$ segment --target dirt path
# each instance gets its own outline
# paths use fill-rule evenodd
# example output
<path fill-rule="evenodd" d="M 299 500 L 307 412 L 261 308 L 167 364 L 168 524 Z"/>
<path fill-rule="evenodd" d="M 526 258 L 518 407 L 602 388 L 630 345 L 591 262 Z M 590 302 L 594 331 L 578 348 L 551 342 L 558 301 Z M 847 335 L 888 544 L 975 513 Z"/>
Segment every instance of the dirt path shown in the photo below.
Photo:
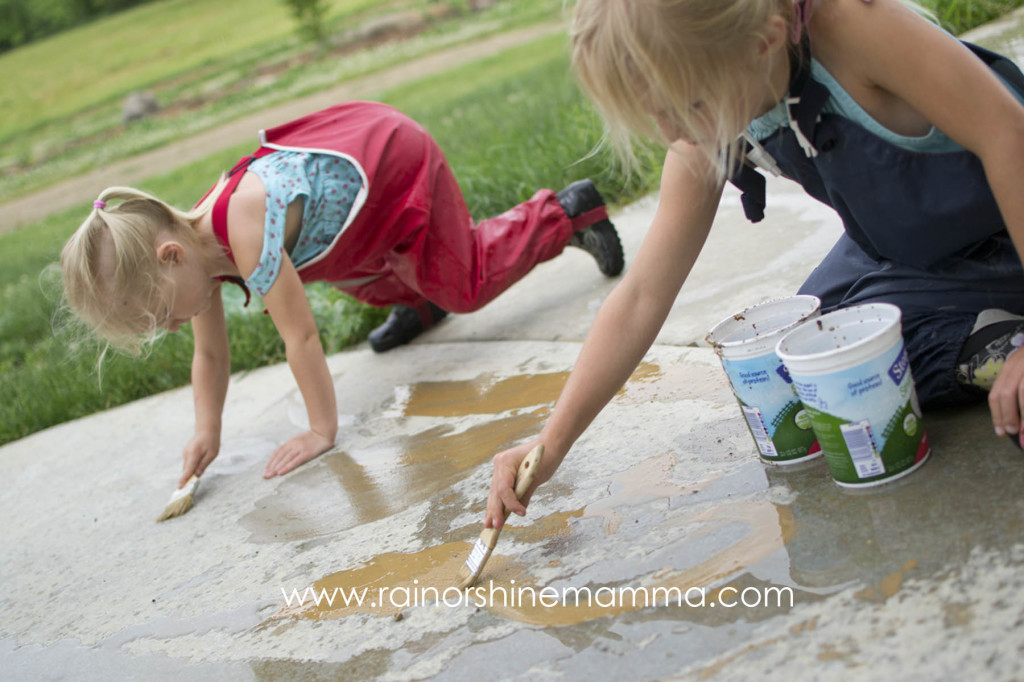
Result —
<path fill-rule="evenodd" d="M 393 87 L 437 73 L 453 65 L 486 57 L 564 29 L 561 23 L 549 23 L 499 34 L 474 42 L 446 49 L 400 65 L 346 82 L 333 88 L 277 105 L 169 145 L 94 170 L 0 205 L 0 234 L 94 198 L 103 188 L 113 185 L 138 185 L 150 177 L 203 158 L 219 150 L 248 141 L 256 143 L 258 130 L 282 123 L 341 101 L 368 97 Z"/>

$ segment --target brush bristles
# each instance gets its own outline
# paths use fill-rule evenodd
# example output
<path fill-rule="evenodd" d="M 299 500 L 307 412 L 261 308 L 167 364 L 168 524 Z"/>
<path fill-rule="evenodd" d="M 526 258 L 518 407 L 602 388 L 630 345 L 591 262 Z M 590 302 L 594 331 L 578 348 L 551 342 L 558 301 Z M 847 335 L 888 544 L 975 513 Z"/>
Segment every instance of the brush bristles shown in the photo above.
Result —
<path fill-rule="evenodd" d="M 465 589 L 472 586 L 481 573 L 484 566 L 492 553 L 493 548 L 489 547 L 480 539 L 478 539 L 466 561 L 460 569 L 460 578 L 458 589 Z"/>
<path fill-rule="evenodd" d="M 198 487 L 199 478 L 194 475 L 189 479 L 184 486 L 174 491 L 167 505 L 161 515 L 157 518 L 157 522 L 161 522 L 181 515 L 188 511 L 192 505 L 194 495 Z"/>
<path fill-rule="evenodd" d="M 161 522 L 182 515 L 191 508 L 194 494 L 190 493 L 168 503 L 161 515 L 157 518 L 157 522 Z"/>

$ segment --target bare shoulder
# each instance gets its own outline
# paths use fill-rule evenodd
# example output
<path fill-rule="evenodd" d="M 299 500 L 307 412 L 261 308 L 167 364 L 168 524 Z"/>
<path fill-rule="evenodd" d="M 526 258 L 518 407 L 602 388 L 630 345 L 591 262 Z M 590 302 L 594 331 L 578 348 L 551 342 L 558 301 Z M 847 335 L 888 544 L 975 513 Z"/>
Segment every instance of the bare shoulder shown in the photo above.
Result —
<path fill-rule="evenodd" d="M 906 9 L 896 0 L 820 0 L 811 18 L 810 29 L 812 55 L 832 72 L 837 70 L 855 71 L 860 61 L 852 57 L 872 48 L 874 44 L 873 35 L 888 21 L 887 17 L 895 11 L 900 13 Z"/>
<path fill-rule="evenodd" d="M 818 0 L 811 20 L 815 27 L 822 30 L 849 28 L 863 22 L 885 22 L 901 17 L 922 17 L 916 11 L 899 0 Z M 853 26 L 848 22 L 854 22 Z"/>
<path fill-rule="evenodd" d="M 248 276 L 256 266 L 262 251 L 264 238 L 264 223 L 266 215 L 265 190 L 261 181 L 255 174 L 246 172 L 230 199 L 227 216 L 229 242 L 239 268 L 244 276 Z"/>
<path fill-rule="evenodd" d="M 967 53 L 954 38 L 898 0 L 822 0 L 811 22 L 812 54 L 862 108 L 879 123 L 896 133 L 912 136 L 923 135 L 937 122 L 923 102 L 922 91 L 939 92 L 952 63 L 962 63 Z M 930 55 L 926 61 L 920 55 Z"/>
<path fill-rule="evenodd" d="M 922 49 L 955 45 L 957 41 L 929 20 L 898 0 L 821 0 L 811 20 L 812 52 L 817 59 L 830 70 L 868 74 L 880 64 L 892 65 L 895 58 Z"/>
<path fill-rule="evenodd" d="M 954 37 L 897 0 L 823 0 L 811 23 L 812 54 L 839 82 L 862 108 L 879 123 L 898 134 L 918 136 L 935 127 L 966 148 L 977 153 L 987 147 L 993 130 L 1011 130 L 1021 118 L 1021 107 L 1015 98 L 984 63 Z"/>

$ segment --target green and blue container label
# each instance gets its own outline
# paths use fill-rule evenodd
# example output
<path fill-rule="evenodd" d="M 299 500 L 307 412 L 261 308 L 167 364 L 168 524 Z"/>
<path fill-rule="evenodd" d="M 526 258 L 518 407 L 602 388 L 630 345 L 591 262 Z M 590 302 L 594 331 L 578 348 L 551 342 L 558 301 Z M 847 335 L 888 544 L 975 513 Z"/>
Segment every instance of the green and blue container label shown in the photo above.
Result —
<path fill-rule="evenodd" d="M 877 357 L 854 367 L 831 374 L 794 376 L 794 386 L 808 414 L 822 451 L 835 480 L 842 484 L 854 486 L 880 482 L 908 471 L 927 457 L 929 449 L 904 344 L 900 342 Z"/>
<path fill-rule="evenodd" d="M 794 390 L 791 375 L 776 354 L 770 353 L 756 357 L 739 359 L 722 359 L 722 363 L 742 412 L 762 458 L 767 461 L 779 463 L 789 462 L 817 455 L 819 451 L 809 416 L 804 409 Z"/>

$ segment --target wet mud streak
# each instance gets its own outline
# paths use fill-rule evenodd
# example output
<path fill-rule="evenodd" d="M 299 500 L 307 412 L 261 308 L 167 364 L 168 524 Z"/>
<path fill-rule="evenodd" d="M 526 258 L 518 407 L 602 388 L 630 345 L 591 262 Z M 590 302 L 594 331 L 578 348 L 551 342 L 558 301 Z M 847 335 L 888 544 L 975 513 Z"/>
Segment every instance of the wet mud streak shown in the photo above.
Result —
<path fill-rule="evenodd" d="M 408 400 L 403 411 L 404 416 L 422 416 L 455 417 L 479 414 L 494 414 L 555 402 L 568 377 L 568 372 L 541 374 L 526 374 L 503 378 L 496 377 L 492 374 L 483 374 L 473 379 L 462 381 L 443 381 L 421 382 L 411 386 Z"/>
<path fill-rule="evenodd" d="M 390 617 L 409 608 L 446 608 L 445 603 L 458 606 L 460 599 L 465 604 L 466 594 L 455 587 L 457 576 L 472 547 L 469 542 L 451 542 L 412 553 L 390 553 L 378 555 L 360 567 L 335 573 L 315 582 L 312 587 L 313 593 L 333 598 L 333 604 L 322 598 L 318 604 L 311 601 L 302 606 L 285 607 L 275 618 L 295 617 L 317 620 L 342 618 L 359 613 Z M 524 567 L 496 553 L 489 560 L 486 567 L 487 579 L 497 587 L 509 588 L 523 581 Z"/>
<path fill-rule="evenodd" d="M 451 426 L 434 427 L 413 435 L 389 439 L 370 452 L 333 453 L 322 458 L 334 477 L 325 479 L 322 468 L 314 467 L 298 472 L 281 483 L 275 492 L 257 501 L 255 510 L 239 519 L 239 523 L 250 532 L 251 542 L 278 542 L 308 539 L 341 531 L 393 515 L 454 485 L 469 475 L 474 468 L 487 462 L 496 453 L 533 434 L 547 415 L 546 407 L 534 412 L 515 415 L 471 427 L 460 433 L 449 434 Z"/>
<path fill-rule="evenodd" d="M 897 593 L 901 587 L 907 572 L 918 568 L 918 564 L 917 560 L 911 559 L 904 563 L 900 569 L 886 576 L 879 581 L 876 587 L 868 587 L 856 593 L 855 596 L 866 600 L 883 602 Z"/>
<path fill-rule="evenodd" d="M 718 403 L 727 403 L 732 400 L 732 394 L 726 377 L 719 365 L 712 365 L 701 362 L 690 361 L 675 363 L 665 367 L 649 362 L 642 362 L 631 376 L 628 382 L 616 395 L 613 401 L 618 404 L 641 404 L 651 402 L 672 402 L 697 399 Z"/>
<path fill-rule="evenodd" d="M 690 520 L 703 524 L 688 540 L 696 539 L 731 524 L 740 523 L 746 527 L 746 534 L 738 541 L 724 548 L 693 567 L 682 571 L 667 570 L 656 574 L 648 580 L 631 582 L 626 587 L 646 587 L 647 596 L 666 595 L 670 603 L 667 608 L 692 608 L 685 605 L 676 607 L 676 590 L 683 595 L 692 587 L 710 587 L 754 565 L 784 546 L 786 537 L 774 505 L 767 502 L 749 502 L 721 506 L 692 516 Z M 628 594 L 612 605 L 596 603 L 576 603 L 574 591 L 565 602 L 549 608 L 538 603 L 513 606 L 495 604 L 488 607 L 491 611 L 509 618 L 530 624 L 544 626 L 566 626 L 634 611 L 652 606 L 666 606 L 665 603 L 645 604 L 643 596 L 634 601 Z M 709 590 L 709 600 L 713 598 L 714 590 Z"/>
<path fill-rule="evenodd" d="M 611 494 L 587 506 L 586 515 L 604 518 L 604 531 L 608 536 L 616 533 L 622 522 L 622 510 L 642 505 L 659 498 L 669 498 L 697 492 L 705 488 L 719 478 L 719 474 L 701 481 L 685 485 L 668 480 L 678 460 L 672 453 L 664 453 L 641 462 L 628 471 L 616 477 L 610 489 Z"/>
<path fill-rule="evenodd" d="M 509 619 L 540 626 L 566 626 L 660 605 L 626 598 L 611 606 L 586 600 L 575 601 L 575 593 L 552 606 L 536 598 L 542 588 L 527 567 L 496 551 L 491 557 L 478 584 L 461 596 L 450 590 L 472 546 L 469 542 L 458 541 L 431 547 L 418 552 L 381 554 L 359 567 L 335 573 L 313 583 L 312 592 L 322 597 L 319 604 L 308 601 L 303 606 L 284 607 L 274 618 L 335 619 L 361 613 L 387 617 L 411 608 L 446 608 L 453 604 L 462 608 L 483 608 Z M 781 522 L 775 506 L 767 502 L 746 502 L 721 506 L 688 516 L 686 522 L 698 525 L 687 541 L 697 540 L 731 525 L 742 524 L 746 531 L 742 537 L 686 571 L 664 570 L 642 582 L 652 595 L 657 587 L 670 600 L 693 587 L 710 587 L 761 561 L 784 545 L 791 522 Z M 540 542 L 564 532 L 578 512 L 551 514 L 517 537 L 518 541 Z"/>

